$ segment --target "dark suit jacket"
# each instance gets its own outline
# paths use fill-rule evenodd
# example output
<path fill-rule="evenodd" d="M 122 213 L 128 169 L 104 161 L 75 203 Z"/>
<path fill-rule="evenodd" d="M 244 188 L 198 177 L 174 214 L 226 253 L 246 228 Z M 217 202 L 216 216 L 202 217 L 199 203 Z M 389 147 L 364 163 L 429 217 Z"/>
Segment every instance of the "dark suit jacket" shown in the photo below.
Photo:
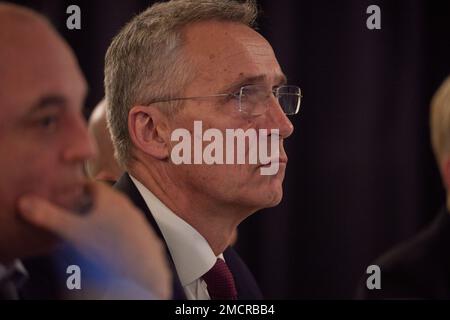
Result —
<path fill-rule="evenodd" d="M 366 287 L 366 278 L 357 291 L 357 298 L 362 299 L 450 299 L 450 214 L 444 207 L 433 222 L 417 235 L 410 240 L 396 247 L 384 255 L 373 264 L 379 265 L 381 270 L 381 290 L 368 290 Z"/>
<path fill-rule="evenodd" d="M 250 272 L 245 264 L 233 248 L 229 247 L 223 254 L 230 269 L 234 277 L 239 300 L 255 300 L 262 299 L 262 294 L 253 276 Z M 148 221 L 154 229 L 159 237 L 164 241 L 163 236 L 156 222 L 139 192 L 127 173 L 125 173 L 115 185 L 115 188 L 121 191 L 127 195 L 137 207 L 143 211 Z M 180 281 L 177 276 L 173 260 L 170 258 L 170 264 L 175 278 L 174 281 L 174 292 L 173 299 L 178 300 L 187 299 L 182 288 Z M 168 256 L 170 257 L 170 253 L 166 245 Z"/>
<path fill-rule="evenodd" d="M 22 261 L 30 277 L 21 288 L 19 292 L 20 299 L 27 300 L 71 300 L 88 299 L 100 299 L 111 281 L 104 267 L 98 266 L 82 256 L 69 244 L 66 244 L 61 247 L 50 254 L 26 259 Z M 80 267 L 82 275 L 81 282 L 82 290 L 68 290 L 66 282 L 69 275 L 66 272 L 69 265 L 76 265 Z M 96 294 L 93 294 L 92 288 L 96 287 Z"/>

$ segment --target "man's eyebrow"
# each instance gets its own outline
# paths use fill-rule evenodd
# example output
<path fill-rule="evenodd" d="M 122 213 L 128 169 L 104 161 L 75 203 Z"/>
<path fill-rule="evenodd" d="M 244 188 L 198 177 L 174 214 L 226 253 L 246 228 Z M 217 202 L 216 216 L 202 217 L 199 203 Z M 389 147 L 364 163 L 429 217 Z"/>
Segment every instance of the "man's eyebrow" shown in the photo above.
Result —
<path fill-rule="evenodd" d="M 257 75 L 255 76 L 251 76 L 240 78 L 234 82 L 230 85 L 226 86 L 221 92 L 227 92 L 238 89 L 243 86 L 245 85 L 262 83 L 263 82 L 267 79 L 267 75 Z M 281 74 L 282 75 L 277 75 L 275 78 L 275 82 L 279 85 L 283 85 L 287 83 L 287 79 L 285 75 Z"/>
<path fill-rule="evenodd" d="M 286 75 L 282 74 L 276 77 L 276 83 L 278 83 L 278 85 L 286 85 L 288 81 Z"/>
<path fill-rule="evenodd" d="M 263 82 L 268 77 L 265 75 L 258 75 L 256 76 L 240 77 L 235 81 L 231 84 L 226 86 L 222 91 L 227 92 L 238 89 L 243 86 L 246 85 L 252 84 L 259 83 Z"/>
<path fill-rule="evenodd" d="M 31 114 L 44 110 L 51 107 L 62 107 L 66 105 L 68 100 L 64 97 L 59 95 L 46 95 L 48 96 L 44 96 L 38 100 L 38 102 L 33 105 L 28 113 Z"/>

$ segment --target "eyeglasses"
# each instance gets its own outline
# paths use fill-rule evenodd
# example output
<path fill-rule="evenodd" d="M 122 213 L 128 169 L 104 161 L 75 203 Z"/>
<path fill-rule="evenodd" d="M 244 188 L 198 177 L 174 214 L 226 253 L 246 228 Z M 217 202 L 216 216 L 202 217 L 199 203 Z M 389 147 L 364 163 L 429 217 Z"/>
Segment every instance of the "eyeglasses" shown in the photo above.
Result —
<path fill-rule="evenodd" d="M 265 113 L 270 103 L 270 99 L 273 95 L 277 100 L 283 111 L 286 115 L 294 115 L 299 113 L 302 95 L 301 90 L 298 86 L 284 85 L 271 89 L 270 89 L 263 85 L 247 85 L 240 88 L 239 92 L 235 93 L 228 93 L 204 96 L 184 97 L 152 100 L 148 105 L 156 103 L 181 100 L 198 99 L 217 97 L 227 97 L 234 98 L 238 101 L 237 110 L 249 116 L 257 116 Z"/>

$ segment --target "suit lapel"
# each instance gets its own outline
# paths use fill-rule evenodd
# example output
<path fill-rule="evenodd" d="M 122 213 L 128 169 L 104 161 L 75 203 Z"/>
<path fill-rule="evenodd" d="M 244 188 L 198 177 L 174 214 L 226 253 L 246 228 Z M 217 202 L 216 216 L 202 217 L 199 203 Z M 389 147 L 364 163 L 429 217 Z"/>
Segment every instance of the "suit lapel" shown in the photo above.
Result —
<path fill-rule="evenodd" d="M 224 253 L 224 257 L 229 268 L 232 273 L 235 280 L 236 287 L 238 294 L 238 300 L 262 300 L 263 296 L 253 276 L 245 264 L 234 249 L 230 246 Z"/>

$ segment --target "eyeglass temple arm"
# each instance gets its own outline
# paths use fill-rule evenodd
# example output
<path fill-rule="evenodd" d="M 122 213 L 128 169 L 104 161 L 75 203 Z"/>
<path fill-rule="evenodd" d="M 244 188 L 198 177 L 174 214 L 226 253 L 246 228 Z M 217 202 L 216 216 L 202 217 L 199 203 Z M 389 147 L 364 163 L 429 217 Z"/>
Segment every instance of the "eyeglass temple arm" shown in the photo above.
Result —
<path fill-rule="evenodd" d="M 221 97 L 232 96 L 236 97 L 240 96 L 237 94 L 226 93 L 222 94 L 219 94 L 203 96 L 183 97 L 170 98 L 164 99 L 160 99 L 154 100 L 147 104 L 148 105 L 150 105 L 156 103 L 164 102 L 177 101 L 195 99 L 209 98 L 216 97 Z"/>

